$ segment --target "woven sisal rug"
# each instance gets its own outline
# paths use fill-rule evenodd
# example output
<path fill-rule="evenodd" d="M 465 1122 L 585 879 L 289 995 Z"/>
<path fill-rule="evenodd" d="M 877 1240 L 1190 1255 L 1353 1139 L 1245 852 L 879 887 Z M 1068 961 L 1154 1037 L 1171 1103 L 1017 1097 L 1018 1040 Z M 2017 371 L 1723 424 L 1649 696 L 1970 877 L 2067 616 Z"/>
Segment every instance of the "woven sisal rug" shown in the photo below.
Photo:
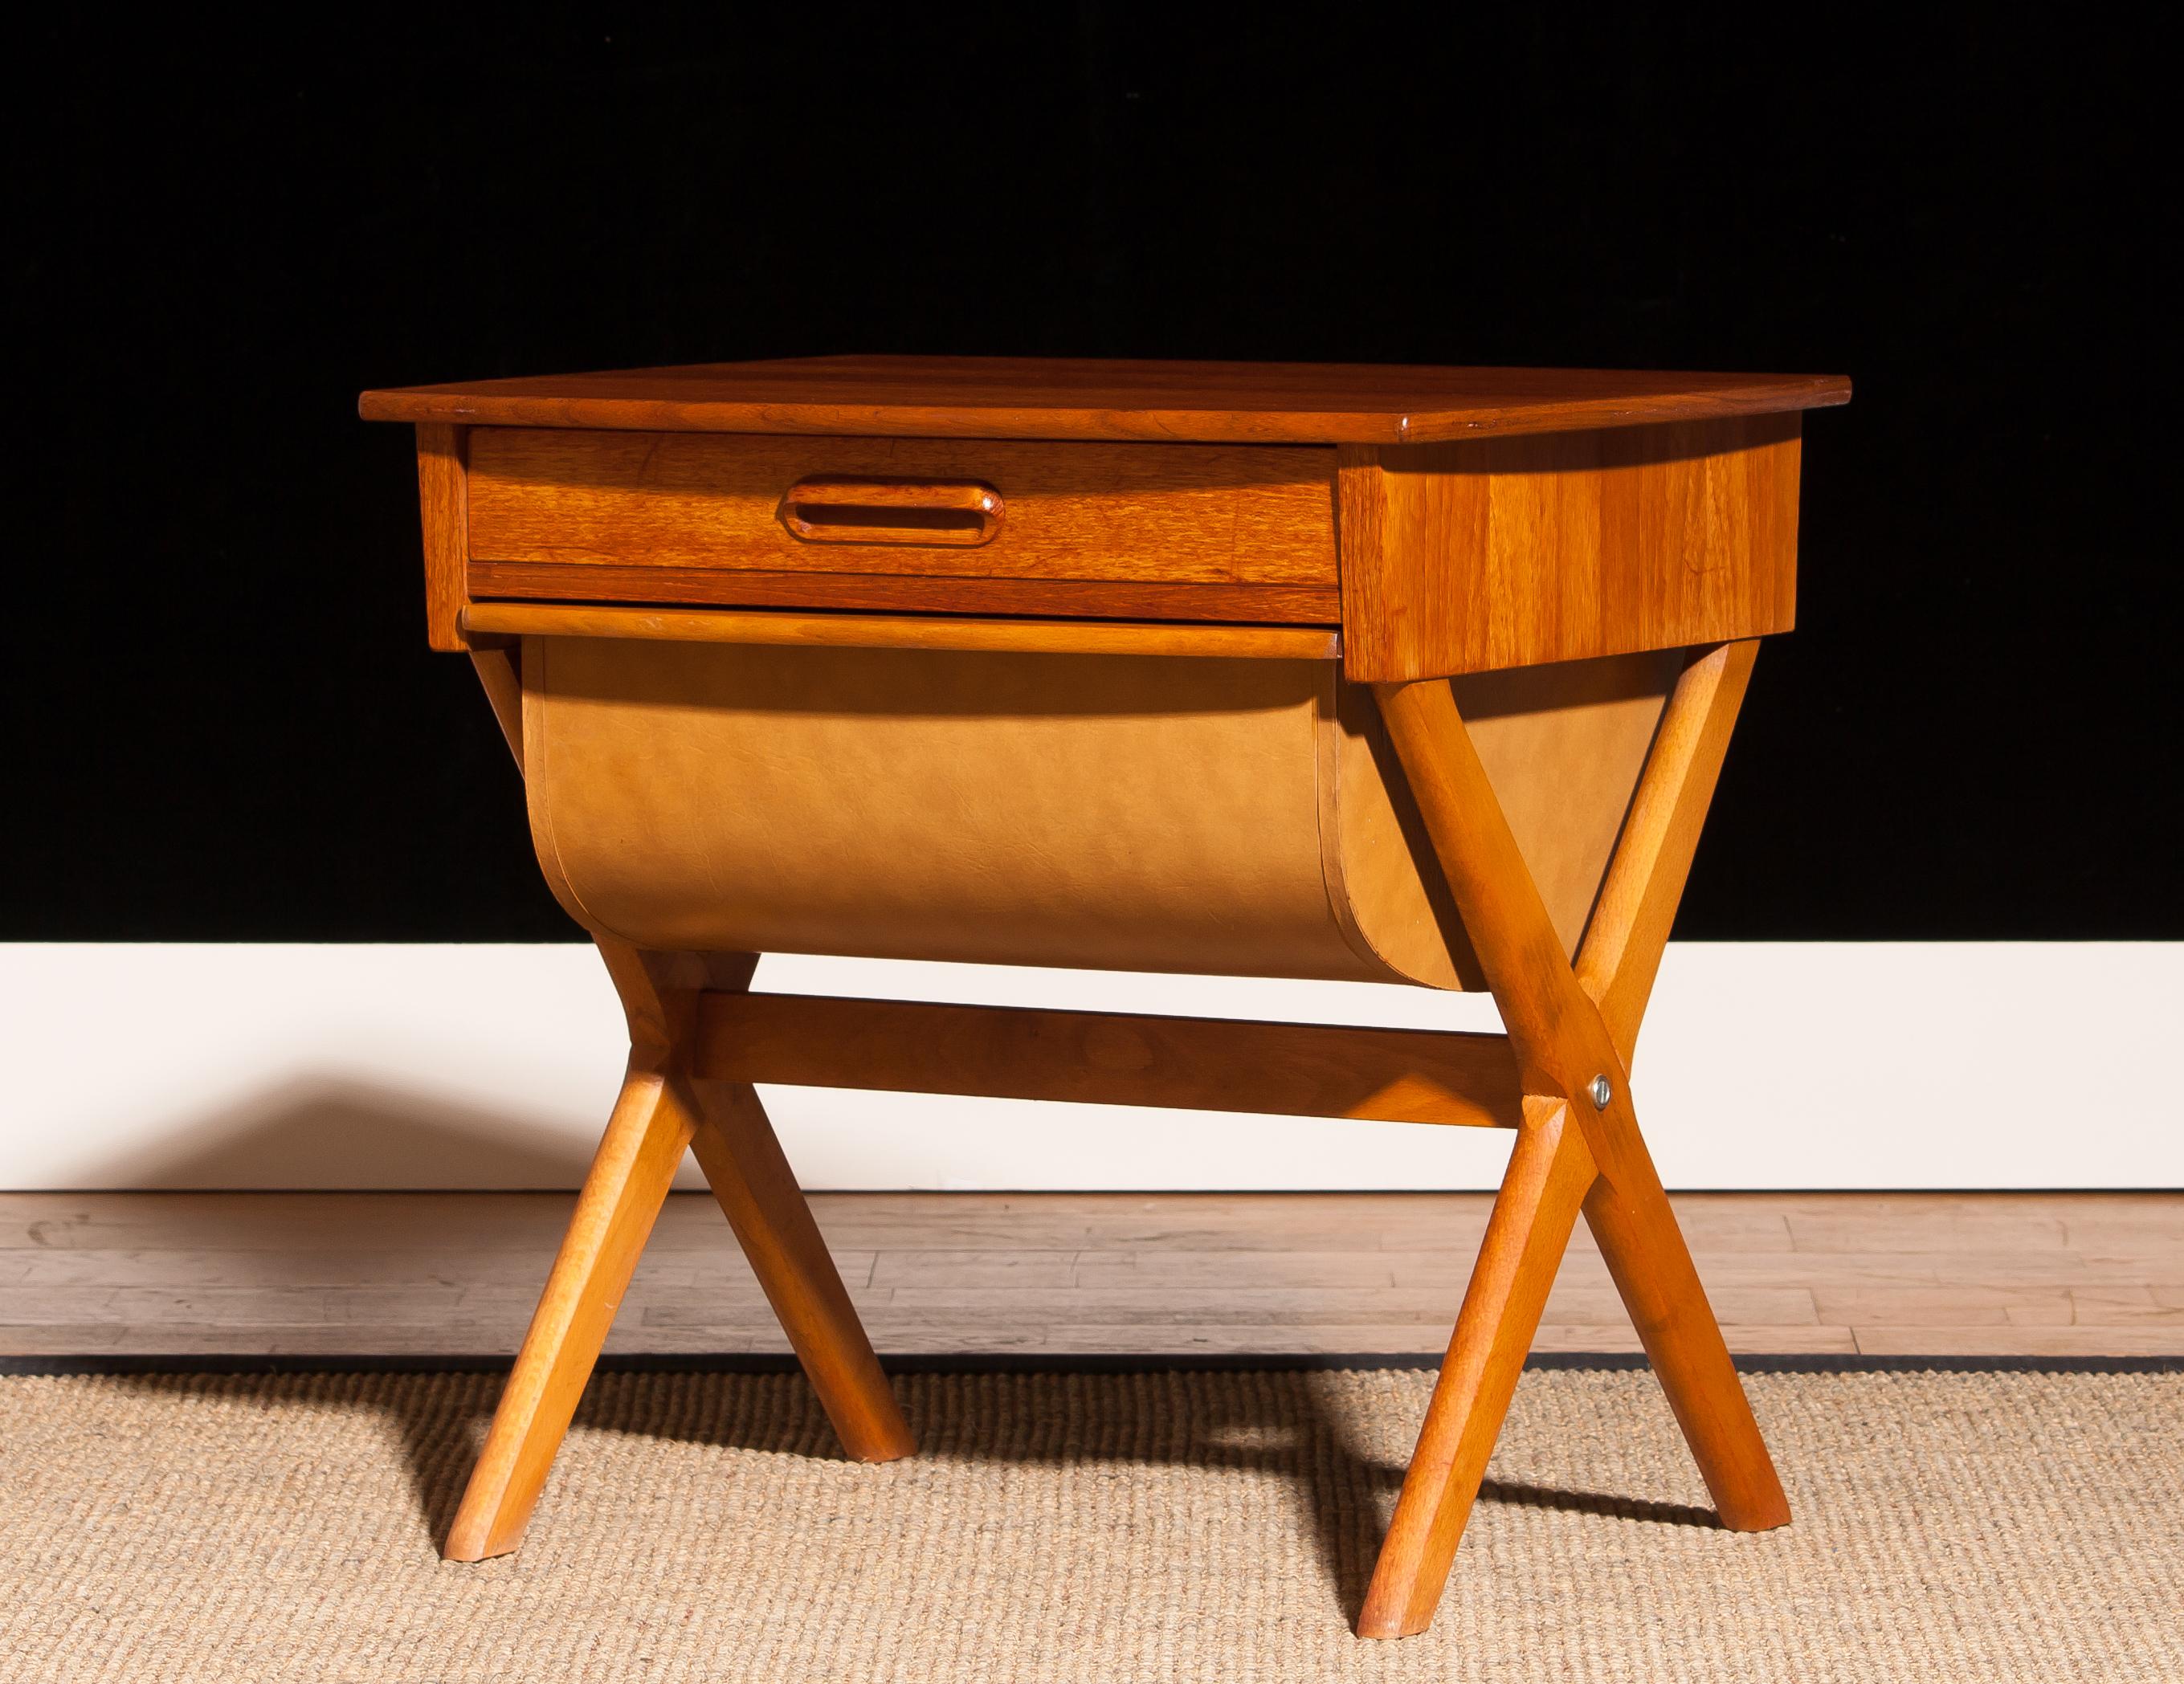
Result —
<path fill-rule="evenodd" d="M 2184 1680 L 2184 1373 L 1759 1372 L 1747 1381 L 1798 1514 L 1789 1530 L 1747 1537 L 1717 1531 L 1658 1389 L 1645 1371 L 1547 1370 L 1527 1374 L 1433 1631 L 1399 1643 L 1360 1643 L 1347 1631 L 1431 1381 L 1412 1371 L 914 1375 L 899 1381 L 925 1453 L 882 1469 L 844 1464 L 798 1377 L 689 1372 L 599 1376 L 521 1552 L 481 1566 L 443 1565 L 434 1551 L 499 1381 L 476 1374 L 0 1378 L 0 1677 L 13 1681 L 900 1681 L 1612 1680 L 1952 1681 Z"/>

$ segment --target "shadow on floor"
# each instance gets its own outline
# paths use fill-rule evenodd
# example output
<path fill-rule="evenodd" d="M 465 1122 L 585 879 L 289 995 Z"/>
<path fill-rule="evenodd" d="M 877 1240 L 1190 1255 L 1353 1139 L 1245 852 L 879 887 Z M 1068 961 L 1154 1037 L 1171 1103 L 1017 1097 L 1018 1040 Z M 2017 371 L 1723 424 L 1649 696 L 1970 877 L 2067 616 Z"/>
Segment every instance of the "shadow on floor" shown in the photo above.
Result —
<path fill-rule="evenodd" d="M 1334 1599 L 1354 1624 L 1406 1470 L 1400 1458 L 1366 1448 L 1331 1396 L 1334 1378 L 1323 1370 L 1272 1370 L 1240 1375 L 1162 1370 L 898 1375 L 894 1384 L 928 1459 L 1052 1465 L 1187 1465 L 1275 1475 L 1290 1482 Z M 215 1389 L 265 1409 L 340 1406 L 382 1409 L 399 1431 L 419 1520 L 418 1547 L 438 1548 L 448 1533 L 504 1381 L 499 1373 L 379 1371 L 125 1375 L 125 1383 L 179 1396 Z M 797 1373 L 727 1373 L 655 1369 L 596 1374 L 576 1415 L 576 1426 L 724 1448 L 838 1459 L 844 1454 L 811 1390 Z M 1480 1501 L 1556 1508 L 1673 1526 L 1716 1527 L 1716 1515 L 1695 1506 L 1488 1479 Z"/>
<path fill-rule="evenodd" d="M 1036 1450 L 1013 1459 L 1053 1464 L 1184 1464 L 1277 1474 L 1291 1482 L 1335 1599 L 1353 1624 L 1404 1476 L 1408 1437 L 1397 1451 L 1367 1447 L 1330 1401 L 1330 1377 L 1300 1369 L 1257 1371 L 1250 1385 L 1210 1385 L 1207 1374 L 1167 1367 L 1145 1371 L 982 1374 L 946 1410 L 922 1409 L 943 1376 L 924 1372 L 897 1376 L 894 1384 L 930 1457 L 989 1459 L 994 1444 L 1023 1442 L 1022 1411 L 1040 1416 Z M 489 1180 L 503 1187 L 571 1187 L 583 1175 L 582 1152 L 529 1120 L 334 1075 L 302 1077 L 177 1126 L 159 1155 L 114 1167 L 136 1187 L 389 1186 L 388 1164 L 430 1163 L 443 1185 Z M 400 1432 L 420 1523 L 419 1546 L 437 1548 L 447 1534 L 503 1383 L 499 1372 L 349 1373 L 131 1374 L 126 1383 L 179 1394 L 218 1388 L 267 1408 L 347 1406 L 384 1410 Z M 707 1374 L 668 1370 L 597 1374 L 578 1411 L 576 1425 L 731 1448 L 832 1458 L 843 1454 L 811 1391 L 796 1374 Z M 1480 1500 L 1566 1509 L 1680 1526 L 1716 1526 L 1711 1512 L 1683 1505 L 1488 1480 Z"/>
<path fill-rule="evenodd" d="M 74 1178 L 77 1185 L 147 1190 L 314 1188 L 325 1190 L 455 1187 L 566 1190 L 579 1185 L 588 1166 L 590 1146 L 537 1119 L 335 1073 L 309 1073 L 272 1085 L 259 1092 L 160 1127 L 159 1143 L 114 1163 L 92 1164 Z"/>

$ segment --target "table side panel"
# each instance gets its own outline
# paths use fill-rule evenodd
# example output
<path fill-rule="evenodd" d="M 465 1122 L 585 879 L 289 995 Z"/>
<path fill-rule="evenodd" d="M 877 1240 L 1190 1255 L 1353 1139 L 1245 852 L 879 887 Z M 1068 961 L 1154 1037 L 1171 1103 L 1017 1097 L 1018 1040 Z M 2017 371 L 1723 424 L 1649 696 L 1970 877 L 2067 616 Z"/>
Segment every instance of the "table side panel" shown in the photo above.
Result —
<path fill-rule="evenodd" d="M 454 653 L 470 647 L 460 619 L 467 600 L 466 428 L 428 421 L 415 428 L 421 522 L 424 552 L 424 575 L 429 647 Z"/>
<path fill-rule="evenodd" d="M 1346 447 L 1340 453 L 1338 498 L 1346 675 L 1356 682 L 1392 682 L 1682 646 L 1787 631 L 1793 625 L 1800 427 L 1791 414 L 1424 446 Z"/>

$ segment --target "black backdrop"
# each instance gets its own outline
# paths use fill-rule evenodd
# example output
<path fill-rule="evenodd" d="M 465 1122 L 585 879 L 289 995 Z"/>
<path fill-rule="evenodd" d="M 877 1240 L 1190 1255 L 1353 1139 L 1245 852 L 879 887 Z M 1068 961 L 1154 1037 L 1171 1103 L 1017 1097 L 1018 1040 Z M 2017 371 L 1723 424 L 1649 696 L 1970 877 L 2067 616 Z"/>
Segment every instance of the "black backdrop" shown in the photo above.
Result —
<path fill-rule="evenodd" d="M 2152 43 L 1977 21 L 1852 29 L 1824 8 L 1802 36 L 1754 34 L 1759 8 L 1664 25 L 1628 10 L 1445 6 L 1398 28 L 1381 9 L 1085 5 L 962 13 L 719 9 L 680 23 L 548 8 L 254 25 L 74 17 L 14 41 L 12 384 L 7 818 L 0 826 L 0 939 L 552 939 L 574 933 L 537 881 L 515 782 L 465 661 L 425 652 L 408 432 L 353 419 L 360 387 L 462 377 L 845 350 L 1589 364 L 1850 373 L 1855 402 L 1808 421 L 1800 631 L 1765 652 L 1678 933 L 1711 939 L 2184 936 L 2167 809 L 2180 718 L 2169 654 L 2176 562 L 2163 391 L 2172 297 Z"/>

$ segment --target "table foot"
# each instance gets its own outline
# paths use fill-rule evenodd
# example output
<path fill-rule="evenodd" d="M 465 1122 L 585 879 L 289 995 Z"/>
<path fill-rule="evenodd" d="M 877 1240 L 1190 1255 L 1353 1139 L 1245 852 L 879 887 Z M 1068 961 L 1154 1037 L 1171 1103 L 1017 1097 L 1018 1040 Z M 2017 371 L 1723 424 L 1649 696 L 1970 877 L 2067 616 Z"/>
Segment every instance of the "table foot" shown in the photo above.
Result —
<path fill-rule="evenodd" d="M 1492 1212 L 1440 1375 L 1357 1621 L 1361 1637 L 1397 1637 L 1423 1632 L 1431 1620 L 1580 1206 L 1597 1175 L 1592 1157 L 1563 1103 L 1531 1099 Z"/>
<path fill-rule="evenodd" d="M 446 1559 L 474 1561 L 507 1553 L 519 1545 L 553 1462 L 698 1120 L 686 1081 L 633 1058 L 605 1132 L 444 1546 Z"/>
<path fill-rule="evenodd" d="M 692 1143 L 699 1163 L 849 1455 L 860 1461 L 883 1462 L 913 1454 L 917 1448 L 755 1091 L 748 1082 L 707 1081 L 698 1085 L 704 1111 Z"/>

